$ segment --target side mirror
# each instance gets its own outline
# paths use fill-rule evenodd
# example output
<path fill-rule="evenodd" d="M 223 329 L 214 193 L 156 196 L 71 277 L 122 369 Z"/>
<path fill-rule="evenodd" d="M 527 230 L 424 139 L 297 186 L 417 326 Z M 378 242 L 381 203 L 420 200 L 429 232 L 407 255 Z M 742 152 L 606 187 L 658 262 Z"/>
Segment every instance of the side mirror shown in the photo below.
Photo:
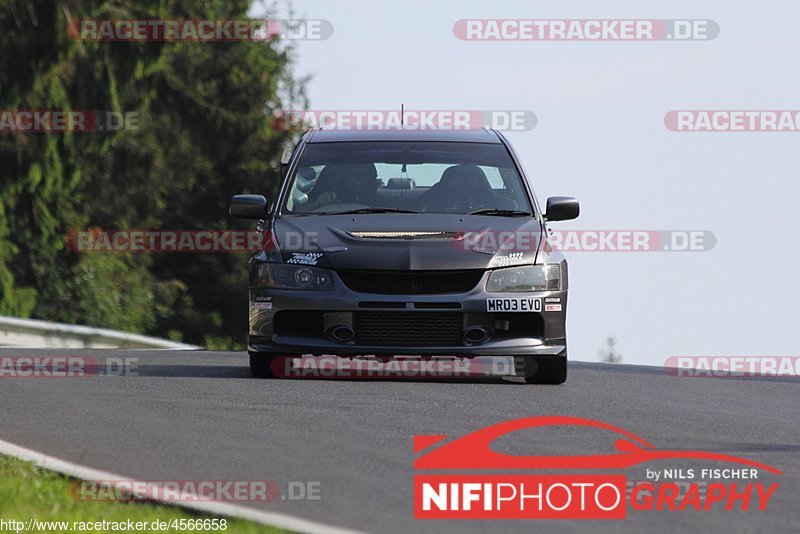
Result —
<path fill-rule="evenodd" d="M 265 219 L 267 210 L 267 200 L 264 196 L 258 195 L 234 195 L 231 200 L 229 210 L 229 214 L 234 217 L 252 219 Z"/>
<path fill-rule="evenodd" d="M 579 216 L 580 208 L 578 200 L 572 197 L 551 197 L 547 199 L 545 216 L 548 221 L 558 221 L 575 219 Z"/>

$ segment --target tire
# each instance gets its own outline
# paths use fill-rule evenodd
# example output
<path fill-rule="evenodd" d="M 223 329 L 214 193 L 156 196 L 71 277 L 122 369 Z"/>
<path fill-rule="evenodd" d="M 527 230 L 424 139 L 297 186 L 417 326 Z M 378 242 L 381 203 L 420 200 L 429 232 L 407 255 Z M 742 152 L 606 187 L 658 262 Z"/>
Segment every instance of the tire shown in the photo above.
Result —
<path fill-rule="evenodd" d="M 529 363 L 526 367 L 525 378 L 525 383 L 530 384 L 547 384 L 554 385 L 563 384 L 567 378 L 568 361 L 566 356 L 562 357 L 536 358 L 531 358 Z"/>
<path fill-rule="evenodd" d="M 271 365 L 276 356 L 270 354 L 251 352 L 249 354 L 249 360 L 251 375 L 255 378 L 276 378 L 276 377 L 272 370 Z"/>

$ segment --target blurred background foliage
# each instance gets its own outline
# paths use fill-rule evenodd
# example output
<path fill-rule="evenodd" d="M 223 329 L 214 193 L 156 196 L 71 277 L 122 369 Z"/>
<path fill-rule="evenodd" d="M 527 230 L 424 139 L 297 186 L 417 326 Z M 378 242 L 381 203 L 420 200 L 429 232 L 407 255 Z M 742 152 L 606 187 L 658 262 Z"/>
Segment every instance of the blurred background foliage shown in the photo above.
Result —
<path fill-rule="evenodd" d="M 119 329 L 219 348 L 243 348 L 247 322 L 246 253 L 76 253 L 65 247 L 65 236 L 74 229 L 223 229 L 252 227 L 227 216 L 227 202 L 235 193 L 264 193 L 274 189 L 277 176 L 273 169 L 290 135 L 272 128 L 264 113 L 272 109 L 305 107 L 305 79 L 293 76 L 292 48 L 279 40 L 236 42 L 96 42 L 73 39 L 66 31 L 70 19 L 245 19 L 251 2 L 246 0 L 110 0 L 106 1 L 0 0 L 0 110 L 46 109 L 51 110 L 85 109 L 140 113 L 138 131 L 82 133 L 0 133 L 0 314 Z"/>

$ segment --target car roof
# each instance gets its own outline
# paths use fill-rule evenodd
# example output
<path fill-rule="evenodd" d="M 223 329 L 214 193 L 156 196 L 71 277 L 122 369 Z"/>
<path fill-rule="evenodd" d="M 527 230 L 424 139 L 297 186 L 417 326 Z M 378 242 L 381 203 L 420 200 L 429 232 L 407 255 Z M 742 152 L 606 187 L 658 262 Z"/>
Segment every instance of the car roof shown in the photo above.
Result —
<path fill-rule="evenodd" d="M 390 141 L 465 142 L 502 144 L 501 140 L 497 133 L 492 130 L 484 128 L 483 129 L 461 130 L 396 130 L 392 129 L 384 130 L 371 129 L 337 130 L 314 129 L 309 131 L 307 141 L 309 143 L 348 142 L 361 141 Z"/>

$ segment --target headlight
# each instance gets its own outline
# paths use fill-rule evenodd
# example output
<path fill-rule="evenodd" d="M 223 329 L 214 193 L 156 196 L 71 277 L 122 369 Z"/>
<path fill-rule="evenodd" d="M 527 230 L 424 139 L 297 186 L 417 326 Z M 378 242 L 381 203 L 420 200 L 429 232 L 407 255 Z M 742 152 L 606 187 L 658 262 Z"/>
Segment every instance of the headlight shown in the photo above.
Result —
<path fill-rule="evenodd" d="M 560 264 L 545 264 L 498 269 L 491 272 L 486 288 L 487 292 L 517 292 L 560 290 Z"/>
<path fill-rule="evenodd" d="M 332 276 L 327 270 L 303 265 L 292 265 L 265 263 L 259 265 L 256 286 L 260 288 L 269 288 L 315 290 L 329 290 L 333 288 Z"/>

